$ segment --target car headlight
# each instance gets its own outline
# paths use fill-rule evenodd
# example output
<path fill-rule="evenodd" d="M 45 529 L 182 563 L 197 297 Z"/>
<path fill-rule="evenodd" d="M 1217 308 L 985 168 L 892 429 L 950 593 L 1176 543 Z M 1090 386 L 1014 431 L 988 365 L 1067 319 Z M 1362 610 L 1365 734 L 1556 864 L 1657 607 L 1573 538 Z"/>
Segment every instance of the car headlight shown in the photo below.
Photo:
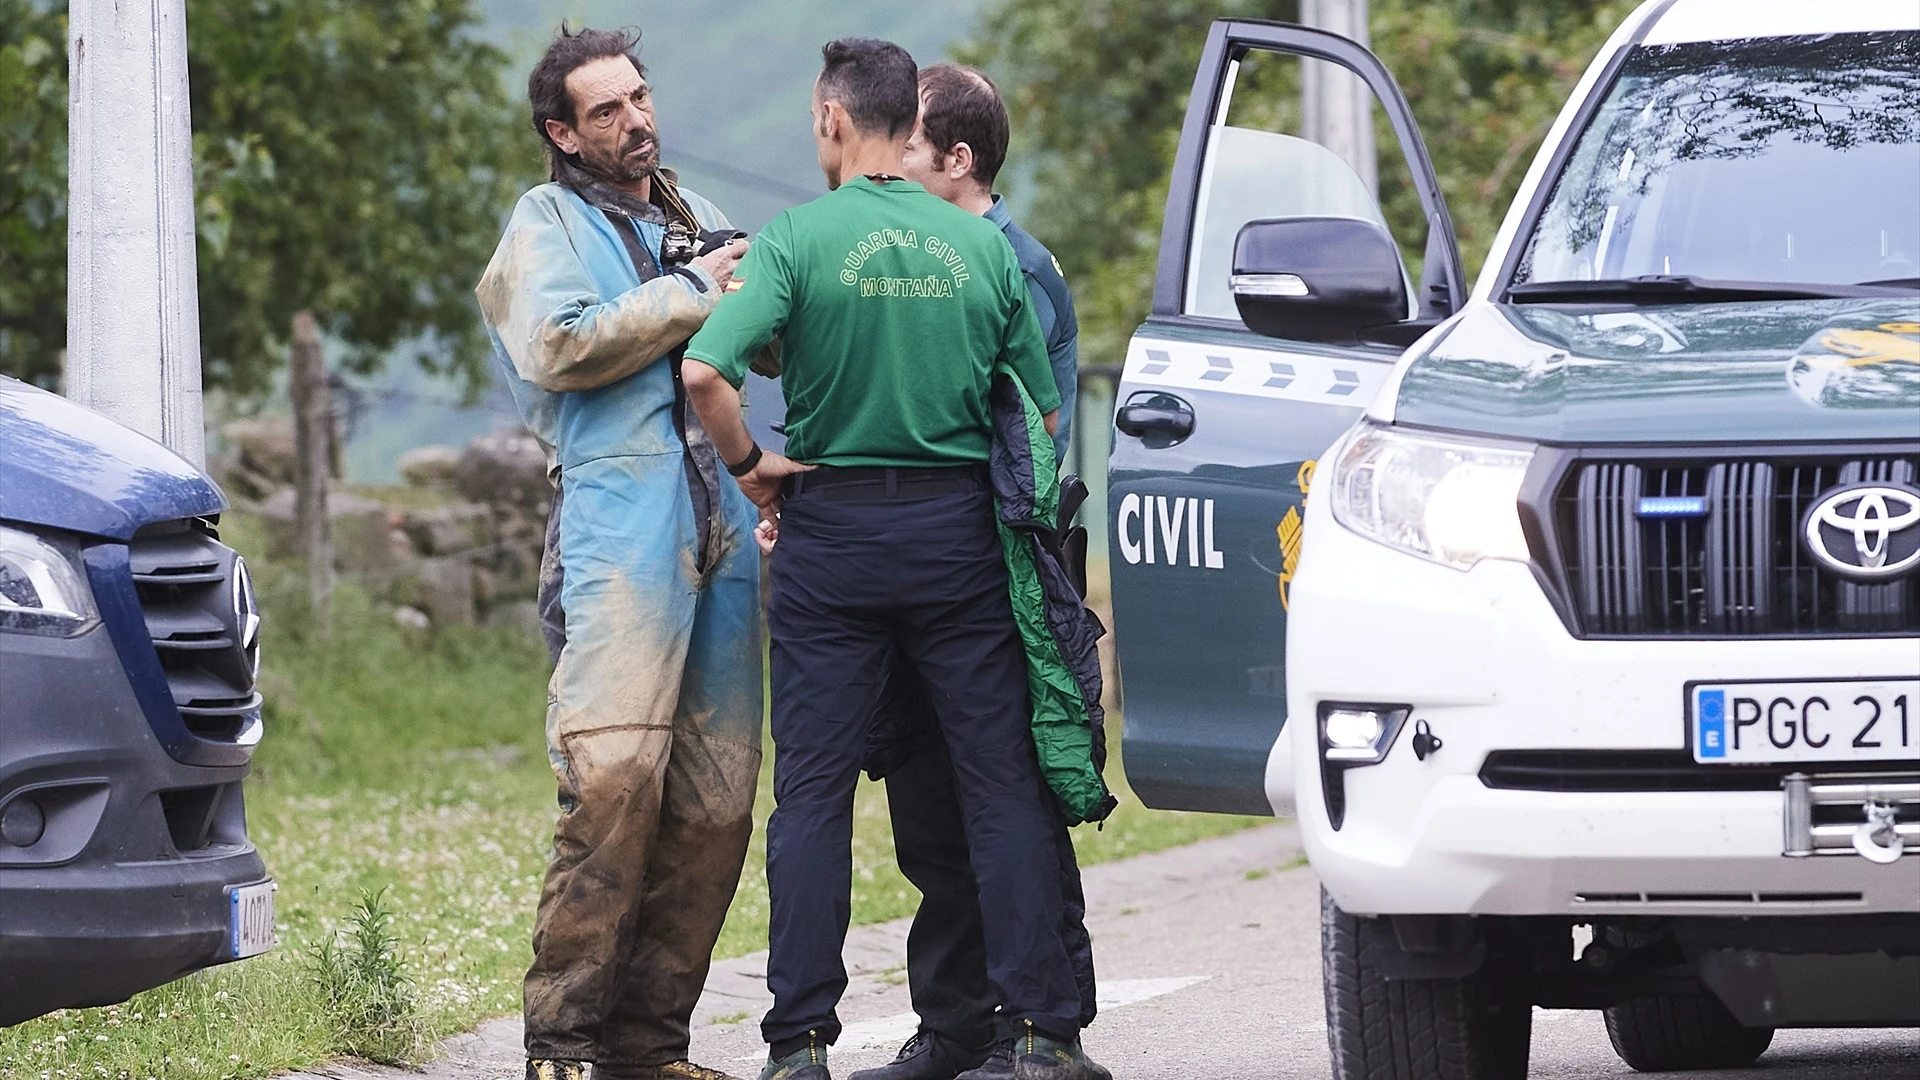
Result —
<path fill-rule="evenodd" d="M 92 595 L 78 567 L 77 549 L 70 545 L 0 525 L 0 632 L 17 632 L 56 637 L 75 636 L 92 626 L 97 616 Z"/>
<path fill-rule="evenodd" d="M 1370 424 L 1348 440 L 1335 461 L 1330 487 L 1333 515 L 1345 527 L 1387 545 L 1464 571 L 1487 558 L 1528 561 L 1529 552 L 1517 509 L 1520 488 L 1533 454 L 1532 446 L 1408 431 Z"/>

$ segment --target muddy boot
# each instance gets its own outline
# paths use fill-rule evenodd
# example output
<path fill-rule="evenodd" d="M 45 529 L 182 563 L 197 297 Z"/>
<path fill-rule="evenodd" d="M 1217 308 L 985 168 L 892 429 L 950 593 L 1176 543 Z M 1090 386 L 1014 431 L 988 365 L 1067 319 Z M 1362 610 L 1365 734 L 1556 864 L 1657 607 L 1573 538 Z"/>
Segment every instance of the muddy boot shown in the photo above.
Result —
<path fill-rule="evenodd" d="M 827 1064 L 827 1053 L 825 1047 L 808 1046 L 779 1059 L 770 1058 L 759 1075 L 759 1080 L 832 1080 Z"/>
<path fill-rule="evenodd" d="M 1086 1056 L 1078 1038 L 1066 1043 L 1031 1034 L 1018 1040 L 1013 1080 L 1112 1080 L 1110 1072 Z"/>
<path fill-rule="evenodd" d="M 740 1080 L 731 1074 L 695 1064 L 686 1059 L 639 1070 L 634 1075 L 637 1080 Z"/>
<path fill-rule="evenodd" d="M 1029 1026 L 1023 1034 L 997 1044 L 988 1058 L 980 1067 L 961 1074 L 956 1080 L 1113 1080 L 1108 1070 L 1086 1057 L 1077 1037 L 1070 1041 L 1055 1040 L 1039 1034 Z"/>
<path fill-rule="evenodd" d="M 530 1058 L 526 1061 L 525 1080 L 593 1080 L 594 1074 L 592 1063 L 583 1061 Z"/>

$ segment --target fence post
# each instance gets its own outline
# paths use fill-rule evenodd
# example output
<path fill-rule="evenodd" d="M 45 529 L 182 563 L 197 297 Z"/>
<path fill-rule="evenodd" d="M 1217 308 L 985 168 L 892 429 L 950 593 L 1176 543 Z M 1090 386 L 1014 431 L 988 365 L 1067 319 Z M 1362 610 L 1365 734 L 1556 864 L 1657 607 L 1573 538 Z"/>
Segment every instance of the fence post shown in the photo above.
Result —
<path fill-rule="evenodd" d="M 290 353 L 290 387 L 295 429 L 295 525 L 299 549 L 308 565 L 309 592 L 315 629 L 322 634 L 329 631 L 333 564 L 328 505 L 333 421 L 329 386 L 321 339 L 312 313 L 304 310 L 293 317 Z"/>

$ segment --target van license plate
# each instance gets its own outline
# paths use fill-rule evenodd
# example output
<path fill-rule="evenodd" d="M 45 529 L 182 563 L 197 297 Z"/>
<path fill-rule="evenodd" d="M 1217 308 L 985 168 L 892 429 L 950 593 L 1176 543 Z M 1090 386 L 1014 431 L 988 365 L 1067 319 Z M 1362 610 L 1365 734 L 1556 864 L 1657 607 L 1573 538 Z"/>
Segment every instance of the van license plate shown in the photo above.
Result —
<path fill-rule="evenodd" d="M 1687 684 L 1689 742 L 1696 762 L 1712 764 L 1749 764 L 1920 759 L 1920 677 L 1762 682 L 1691 682 Z"/>
<path fill-rule="evenodd" d="M 275 928 L 277 884 L 271 880 L 261 883 L 229 889 L 231 956 L 237 960 L 257 955 L 272 949 L 277 943 Z"/>

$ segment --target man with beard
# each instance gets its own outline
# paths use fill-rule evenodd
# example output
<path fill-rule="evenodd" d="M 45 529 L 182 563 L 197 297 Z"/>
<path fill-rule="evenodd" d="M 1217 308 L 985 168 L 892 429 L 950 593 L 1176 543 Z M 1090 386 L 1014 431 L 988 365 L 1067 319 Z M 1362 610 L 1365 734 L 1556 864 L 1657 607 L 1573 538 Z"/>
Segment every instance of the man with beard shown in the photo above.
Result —
<path fill-rule="evenodd" d="M 553 179 L 522 196 L 477 291 L 499 365 L 528 425 L 552 454 L 562 498 L 557 534 L 567 635 L 549 691 L 547 738 L 561 805 L 524 988 L 528 1080 L 635 1080 L 729 1080 L 725 1074 L 688 1063 L 689 1022 L 743 864 L 760 759 L 762 699 L 755 509 L 721 473 L 714 448 L 687 405 L 680 378 L 680 350 L 713 310 L 746 247 L 715 208 L 660 168 L 653 104 L 632 34 L 562 28 L 528 80 L 533 125 L 546 143 Z"/>

